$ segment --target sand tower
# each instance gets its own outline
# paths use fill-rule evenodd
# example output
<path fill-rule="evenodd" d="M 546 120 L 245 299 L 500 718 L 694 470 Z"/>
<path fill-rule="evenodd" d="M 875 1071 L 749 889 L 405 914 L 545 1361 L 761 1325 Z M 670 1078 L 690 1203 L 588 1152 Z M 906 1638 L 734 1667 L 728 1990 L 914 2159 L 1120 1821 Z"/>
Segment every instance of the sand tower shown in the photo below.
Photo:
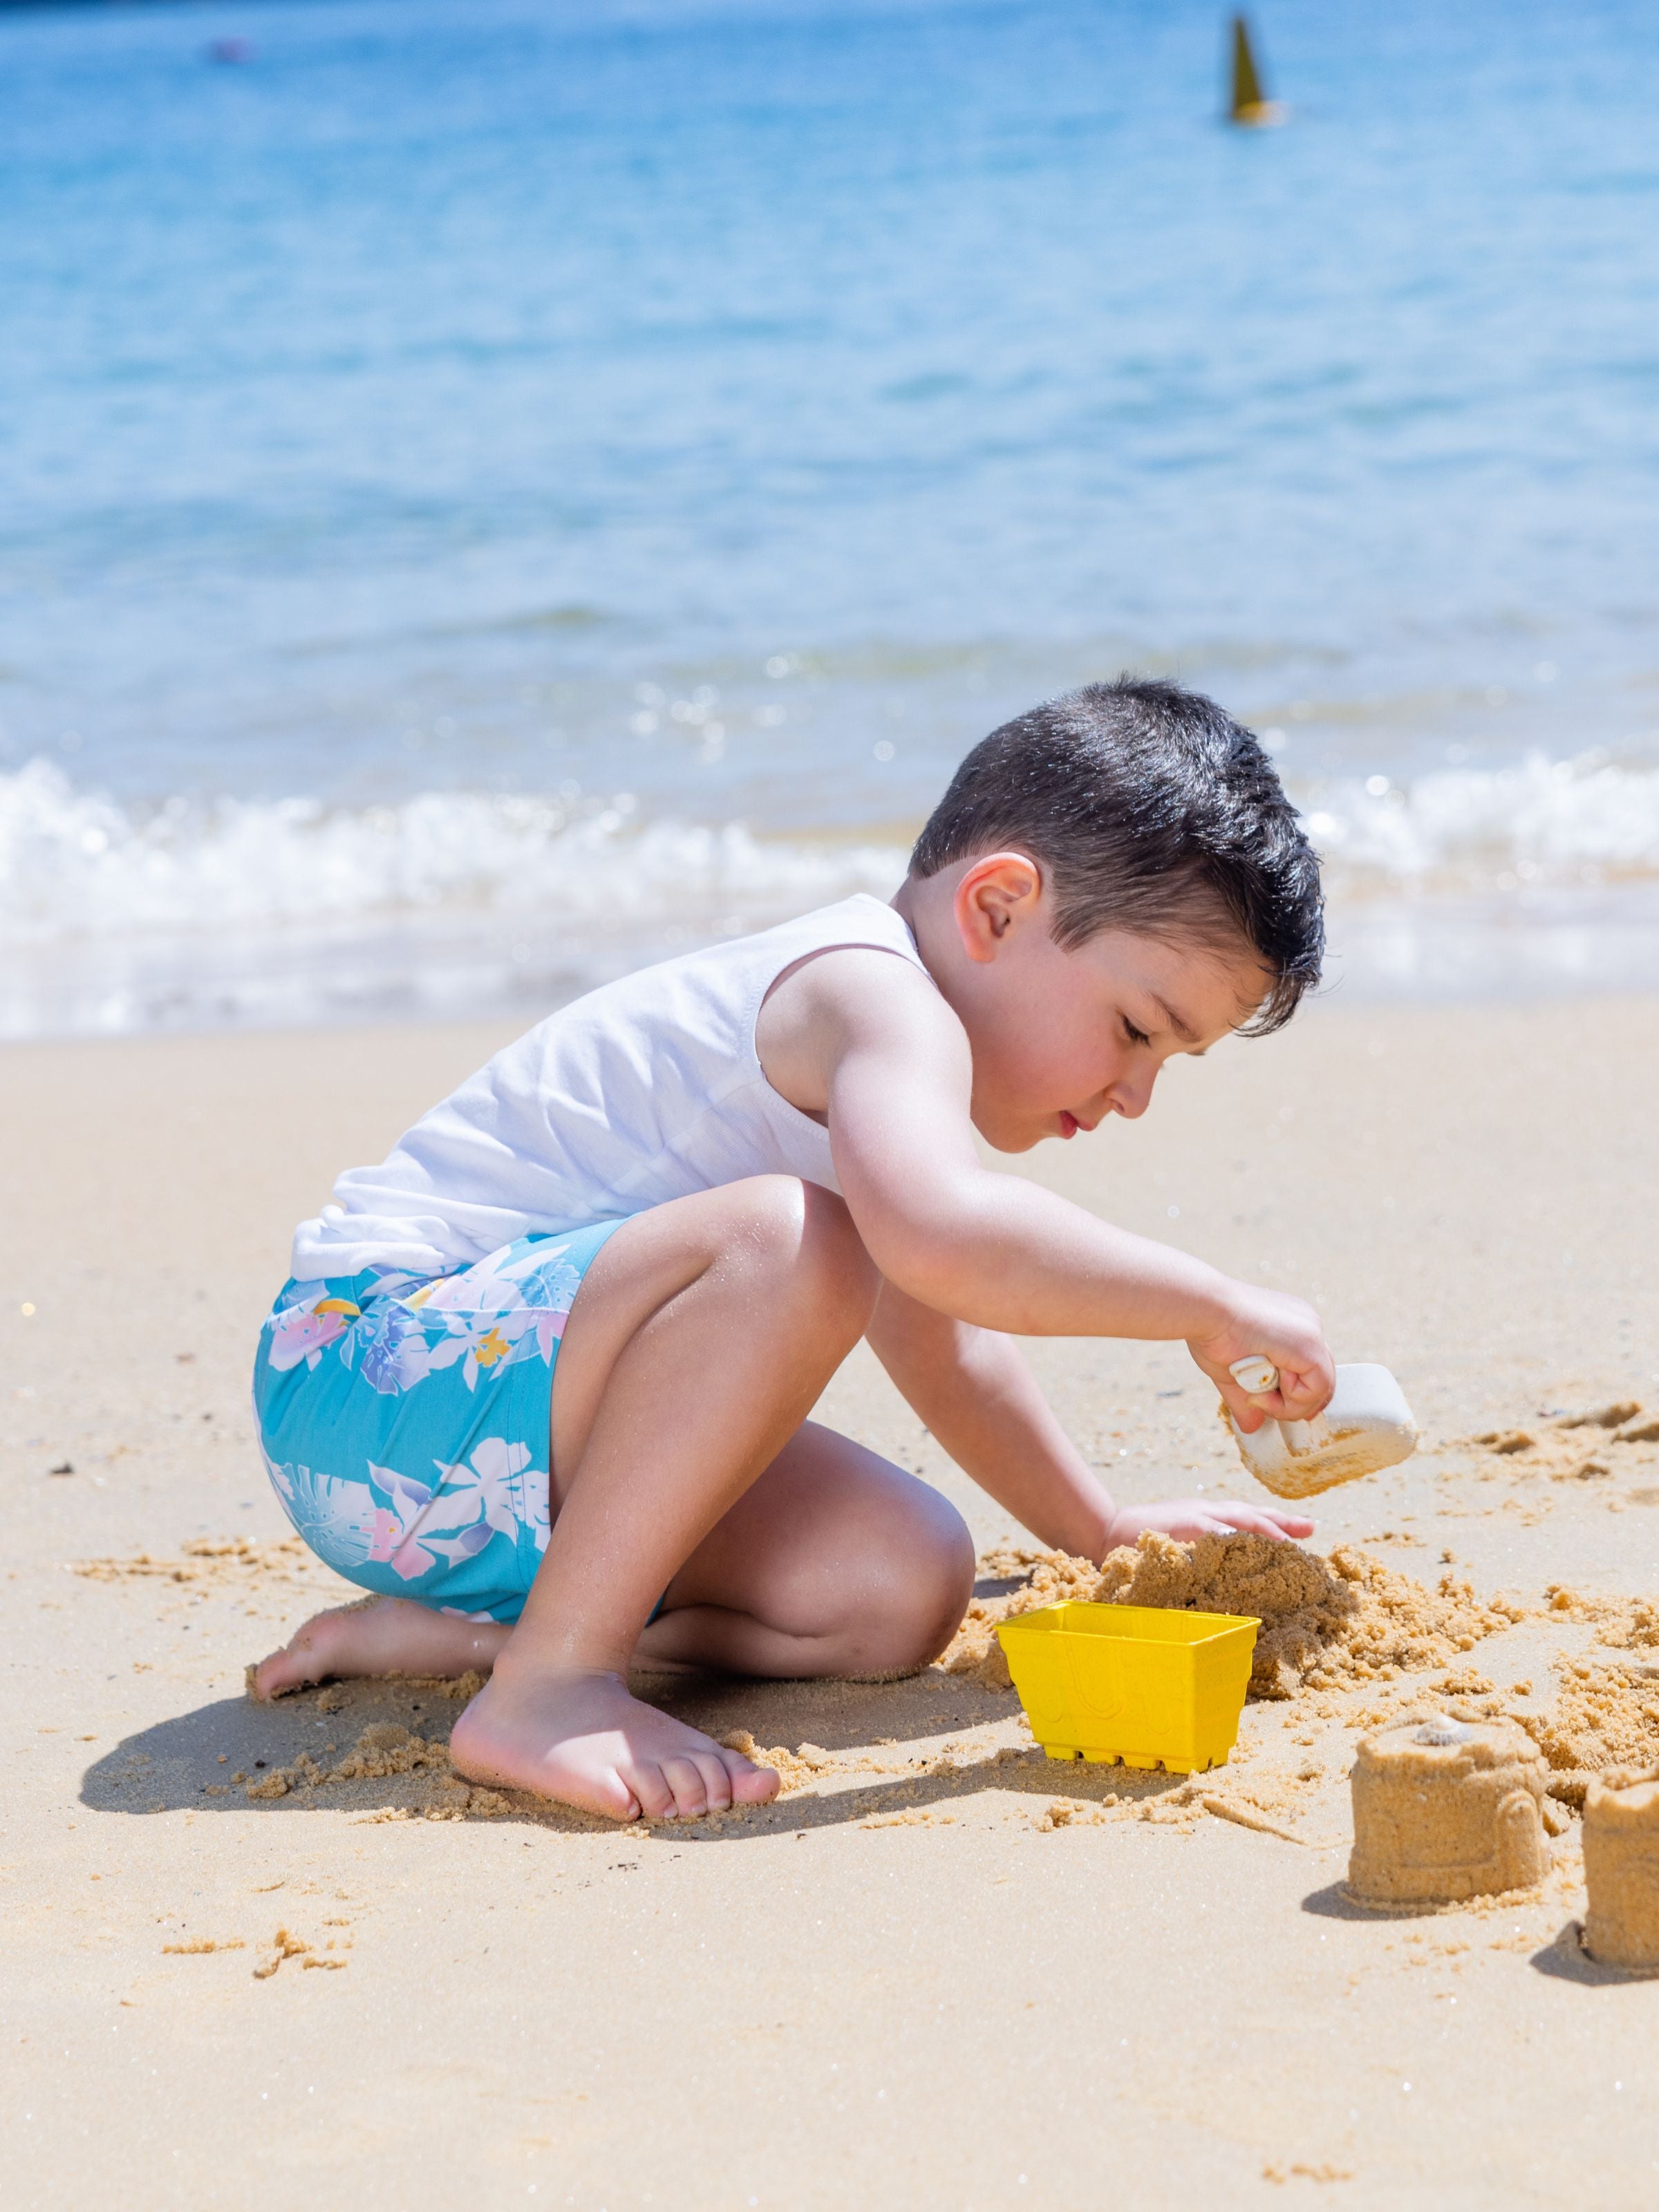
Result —
<path fill-rule="evenodd" d="M 1388 1905 L 1448 1901 L 1528 1887 L 1542 1879 L 1549 1862 L 1541 1812 L 1547 1768 L 1537 1748 L 1522 1730 L 1510 1722 L 1466 1723 L 1449 1718 L 1404 1722 L 1378 1731 L 1360 1742 L 1351 1778 L 1355 1841 L 1350 1862 L 1348 1889 L 1359 1901 Z"/>
<path fill-rule="evenodd" d="M 1590 1783 L 1583 1807 L 1583 1852 L 1589 1903 L 1583 1940 L 1592 1956 L 1606 1964 L 1634 1968 L 1659 1969 L 1659 1765 L 1644 1770 L 1613 1770 Z"/>

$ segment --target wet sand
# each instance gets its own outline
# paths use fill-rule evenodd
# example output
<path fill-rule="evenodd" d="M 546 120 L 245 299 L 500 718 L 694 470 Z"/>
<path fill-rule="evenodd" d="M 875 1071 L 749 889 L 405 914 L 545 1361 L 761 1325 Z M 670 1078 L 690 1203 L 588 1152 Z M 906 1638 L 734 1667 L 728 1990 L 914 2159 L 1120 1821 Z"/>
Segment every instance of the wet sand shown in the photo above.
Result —
<path fill-rule="evenodd" d="M 376 1683 L 252 1706 L 241 1673 L 341 1584 L 291 1547 L 252 1446 L 246 1369 L 257 1323 L 283 1272 L 289 1225 L 498 1041 L 484 1030 L 422 1029 L 16 1048 L 0 1056 L 8 1141 L 0 1166 L 0 1465 L 8 1516 L 1 1978 L 9 2197 L 21 2205 L 74 2203 L 379 2205 L 1009 2206 L 1124 2202 L 1631 2207 L 1659 2191 L 1658 1987 L 1584 1958 L 1579 1827 L 1571 1811 L 1539 1891 L 1437 1913 L 1374 1915 L 1347 1902 L 1348 1767 L 1363 1727 L 1413 1702 L 1490 1704 L 1589 1741 L 1583 1665 L 1621 1670 L 1624 1728 L 1659 1728 L 1659 1653 L 1606 1639 L 1659 1584 L 1659 1441 L 1561 1428 L 1563 1414 L 1628 1400 L 1659 1413 L 1659 1000 L 1488 1008 L 1318 1007 L 1285 1036 L 1172 1069 L 1150 1117 L 1018 1166 L 1121 1220 L 1320 1299 L 1340 1358 L 1385 1359 L 1402 1376 L 1426 1440 L 1407 1467 L 1316 1500 L 1320 1552 L 1346 1545 L 1434 1589 L 1443 1576 L 1517 1608 L 1451 1661 L 1251 1703 L 1232 1764 L 1202 1784 L 1043 1761 L 1007 1693 L 941 1669 L 896 1686 L 680 1685 L 672 1697 L 706 1724 L 792 1752 L 790 1794 L 756 1815 L 643 1832 L 477 1803 L 447 1775 L 441 1744 L 457 1705 L 436 1689 Z M 1231 1459 L 1205 1388 L 1179 1350 L 1065 1341 L 1034 1355 L 1064 1417 L 1127 1496 L 1255 1488 Z M 838 1377 L 823 1410 L 956 1497 L 987 1549 L 1020 1534 L 947 1467 L 866 1356 Z"/>

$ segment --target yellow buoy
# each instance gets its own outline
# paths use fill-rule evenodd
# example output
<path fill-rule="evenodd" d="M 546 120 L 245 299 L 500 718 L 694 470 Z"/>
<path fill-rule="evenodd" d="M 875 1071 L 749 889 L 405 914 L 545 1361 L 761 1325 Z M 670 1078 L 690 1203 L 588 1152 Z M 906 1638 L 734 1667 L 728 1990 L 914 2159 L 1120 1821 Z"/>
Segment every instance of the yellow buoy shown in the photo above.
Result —
<path fill-rule="evenodd" d="M 1270 127 L 1284 123 L 1289 110 L 1281 103 L 1266 99 L 1245 17 L 1239 13 L 1231 19 L 1231 82 L 1228 119 L 1236 125 L 1249 128 Z"/>

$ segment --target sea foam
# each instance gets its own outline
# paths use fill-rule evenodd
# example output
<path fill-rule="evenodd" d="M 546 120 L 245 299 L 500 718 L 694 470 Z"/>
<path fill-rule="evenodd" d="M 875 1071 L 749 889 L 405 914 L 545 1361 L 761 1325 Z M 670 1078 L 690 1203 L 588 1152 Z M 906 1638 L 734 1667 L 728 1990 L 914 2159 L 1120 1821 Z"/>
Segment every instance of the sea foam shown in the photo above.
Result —
<path fill-rule="evenodd" d="M 168 799 L 143 805 L 75 785 L 57 763 L 38 758 L 0 781 L 0 1036 L 543 1009 L 610 975 L 716 936 L 758 927 L 859 890 L 890 896 L 906 865 L 898 838 L 761 836 L 747 824 L 647 817 L 631 794 L 569 802 L 556 796 L 434 790 L 367 809 L 330 806 L 317 799 Z M 1404 787 L 1379 778 L 1310 786 L 1297 793 L 1339 915 L 1332 975 L 1356 988 L 1511 989 L 1525 978 L 1576 988 L 1650 965 L 1659 869 L 1659 769 L 1591 757 L 1432 772 Z"/>
<path fill-rule="evenodd" d="M 548 797 L 432 791 L 390 805 L 349 811 L 300 797 L 272 802 L 172 798 L 151 806 L 124 805 L 106 794 L 77 789 L 55 764 L 38 759 L 0 781 L 0 943 L 35 944 L 156 930 L 171 934 L 428 915 L 533 915 L 591 924 L 722 918 L 732 905 L 799 910 L 861 889 L 889 896 L 904 872 L 904 849 L 884 844 L 758 838 L 741 822 L 714 825 L 640 819 L 631 794 L 580 807 Z"/>
<path fill-rule="evenodd" d="M 1536 753 L 1516 765 L 1493 769 L 1452 769 L 1431 773 L 1403 787 L 1378 777 L 1333 787 L 1308 806 L 1307 826 L 1338 888 L 1359 889 L 1368 877 L 1403 887 L 1438 877 L 1470 890 L 1593 881 L 1600 876 L 1639 878 L 1659 874 L 1659 769 L 1620 765 L 1596 753 L 1555 762 Z"/>

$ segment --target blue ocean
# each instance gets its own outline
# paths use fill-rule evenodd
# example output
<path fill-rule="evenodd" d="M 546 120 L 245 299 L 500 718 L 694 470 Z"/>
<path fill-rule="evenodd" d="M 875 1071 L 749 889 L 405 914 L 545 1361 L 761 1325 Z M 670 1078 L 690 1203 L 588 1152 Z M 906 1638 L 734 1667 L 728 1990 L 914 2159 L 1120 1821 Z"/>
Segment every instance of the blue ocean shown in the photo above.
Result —
<path fill-rule="evenodd" d="M 1340 988 L 1595 988 L 1659 974 L 1659 25 L 1640 0 L 1402 0 L 1387 10 L 1263 0 L 1253 24 L 1284 128 L 1240 132 L 1221 120 L 1225 13 L 1198 0 L 221 0 L 0 11 L 0 1036 L 534 1008 L 635 960 L 898 877 L 905 843 L 968 744 L 1036 698 L 1124 668 L 1179 674 L 1263 732 L 1329 863 Z"/>

